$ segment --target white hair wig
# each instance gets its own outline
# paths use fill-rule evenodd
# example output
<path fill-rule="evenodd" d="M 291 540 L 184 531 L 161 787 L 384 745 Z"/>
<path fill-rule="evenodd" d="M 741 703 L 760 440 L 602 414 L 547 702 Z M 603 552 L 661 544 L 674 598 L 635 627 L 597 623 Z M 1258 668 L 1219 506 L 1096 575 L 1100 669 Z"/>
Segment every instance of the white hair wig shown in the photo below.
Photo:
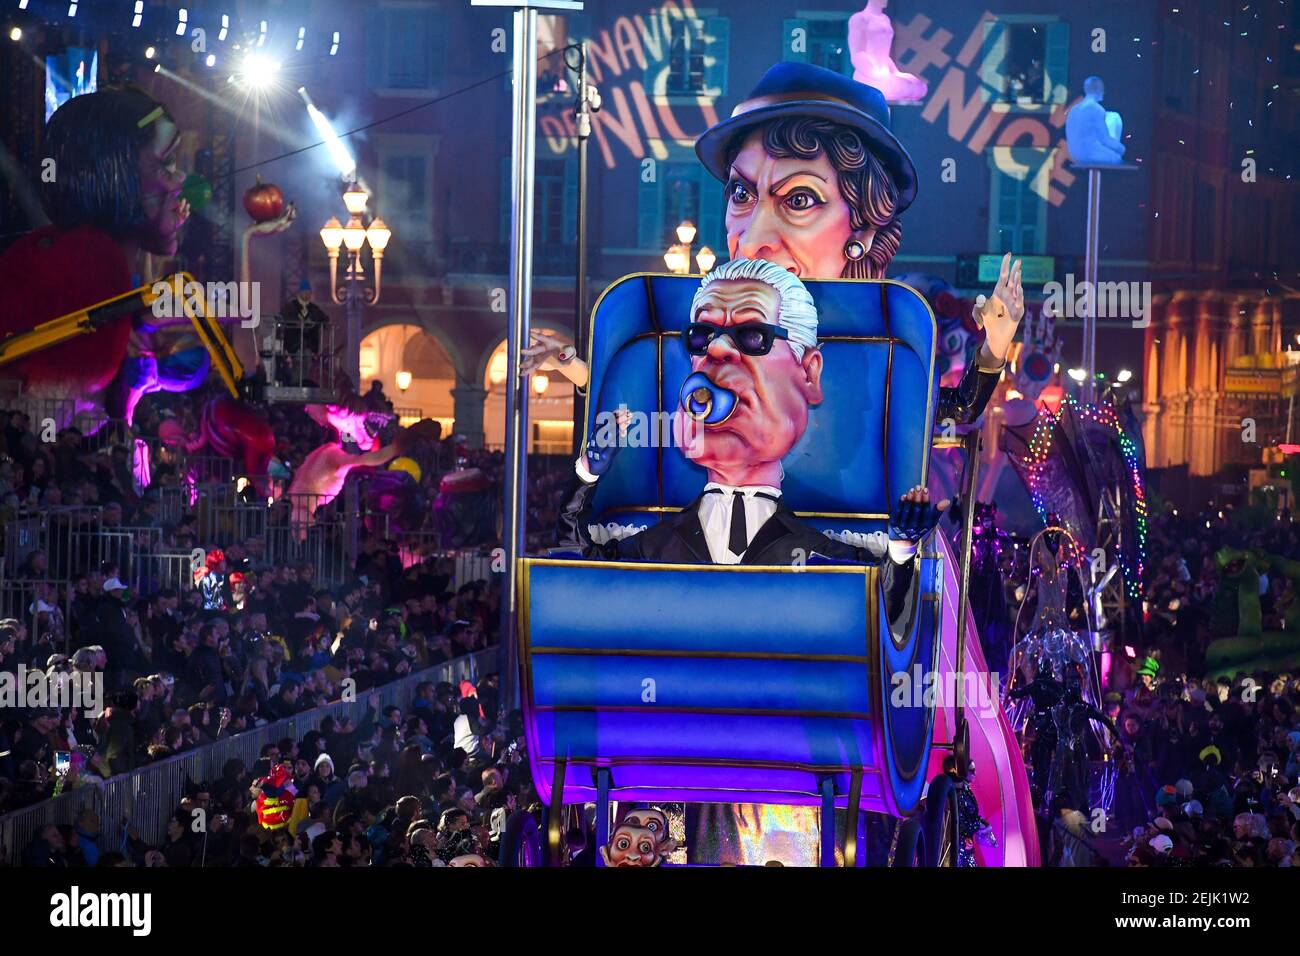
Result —
<path fill-rule="evenodd" d="M 778 294 L 780 302 L 776 324 L 787 330 L 789 337 L 787 341 L 797 360 L 802 361 L 805 350 L 817 348 L 818 314 L 813 300 L 807 289 L 796 275 L 770 261 L 736 258 L 716 267 L 703 278 L 691 304 L 692 322 L 701 299 L 709 287 L 717 281 L 750 279 L 770 285 Z"/>

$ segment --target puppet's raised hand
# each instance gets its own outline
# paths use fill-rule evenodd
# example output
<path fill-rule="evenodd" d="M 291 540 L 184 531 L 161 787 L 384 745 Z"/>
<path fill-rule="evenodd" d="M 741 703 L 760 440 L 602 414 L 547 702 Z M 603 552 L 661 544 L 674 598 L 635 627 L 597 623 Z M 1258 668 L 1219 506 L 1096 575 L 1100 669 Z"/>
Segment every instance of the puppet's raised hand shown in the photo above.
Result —
<path fill-rule="evenodd" d="M 553 336 L 537 330 L 531 330 L 529 345 L 520 351 L 521 358 L 520 369 L 521 375 L 530 375 L 539 371 L 557 370 L 576 386 L 583 389 L 588 381 L 588 368 L 586 363 L 576 357 L 576 350 Z"/>
<path fill-rule="evenodd" d="M 290 202 L 286 206 L 281 215 L 273 219 L 260 222 L 255 222 L 246 227 L 244 231 L 244 236 L 267 235 L 282 232 L 288 228 L 298 217 L 294 203 Z"/>
<path fill-rule="evenodd" d="M 625 440 L 631 418 L 631 413 L 623 408 L 614 413 L 618 428 L 619 436 L 617 441 L 611 442 L 608 436 L 600 432 L 590 438 L 585 447 L 584 454 L 584 467 L 593 475 L 598 477 L 604 474 L 612 463 L 614 456 Z"/>
<path fill-rule="evenodd" d="M 935 505 L 930 504 L 929 489 L 918 484 L 901 496 L 891 516 L 889 534 L 891 539 L 915 542 L 920 540 L 936 527 L 944 512 L 951 502 L 947 498 Z"/>
<path fill-rule="evenodd" d="M 1005 253 L 1001 265 L 999 279 L 991 296 L 987 298 L 982 296 L 977 299 L 973 315 L 976 324 L 985 330 L 986 336 L 982 350 L 996 364 L 1005 361 L 1019 324 L 1024 314 L 1024 295 L 1022 285 L 1022 260 L 1011 261 L 1011 253 Z"/>

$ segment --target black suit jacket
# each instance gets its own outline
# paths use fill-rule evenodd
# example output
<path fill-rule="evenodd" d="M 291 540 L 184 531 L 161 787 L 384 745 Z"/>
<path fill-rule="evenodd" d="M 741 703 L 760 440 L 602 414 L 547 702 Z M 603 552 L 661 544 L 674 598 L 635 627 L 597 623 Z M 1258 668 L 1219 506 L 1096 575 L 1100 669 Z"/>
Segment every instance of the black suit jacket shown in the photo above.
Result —
<path fill-rule="evenodd" d="M 585 557 L 610 560 L 620 559 L 685 564 L 713 564 L 699 515 L 703 494 L 682 510 L 635 534 L 601 543 L 592 540 L 588 527 L 596 483 L 585 483 L 576 477 L 558 517 L 558 538 L 561 549 L 582 551 Z M 790 566 L 808 561 L 815 555 L 872 566 L 881 566 L 888 616 L 892 625 L 901 624 L 911 603 L 910 597 L 915 561 L 900 565 L 868 549 L 841 543 L 800 520 L 780 499 L 775 512 L 758 530 L 739 563 L 743 565 Z"/>

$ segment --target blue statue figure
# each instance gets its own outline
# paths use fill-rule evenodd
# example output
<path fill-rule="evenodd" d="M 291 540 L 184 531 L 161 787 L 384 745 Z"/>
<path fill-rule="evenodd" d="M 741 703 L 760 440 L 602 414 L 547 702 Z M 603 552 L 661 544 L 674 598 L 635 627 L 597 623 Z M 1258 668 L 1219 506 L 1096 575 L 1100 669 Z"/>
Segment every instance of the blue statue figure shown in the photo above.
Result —
<path fill-rule="evenodd" d="M 1089 76 L 1084 83 L 1084 99 L 1070 109 L 1065 123 L 1067 144 L 1072 161 L 1078 165 L 1120 164 L 1126 149 L 1121 141 L 1123 130 L 1122 118 L 1119 113 L 1106 110 L 1101 106 L 1105 91 L 1103 80 L 1097 76 Z"/>

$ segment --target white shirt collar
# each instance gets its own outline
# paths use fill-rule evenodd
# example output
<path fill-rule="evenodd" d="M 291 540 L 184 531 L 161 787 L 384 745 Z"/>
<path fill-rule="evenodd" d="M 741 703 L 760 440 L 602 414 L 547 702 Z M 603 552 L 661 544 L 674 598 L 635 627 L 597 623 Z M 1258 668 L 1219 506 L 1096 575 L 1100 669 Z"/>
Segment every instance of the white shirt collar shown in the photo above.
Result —
<path fill-rule="evenodd" d="M 732 486 L 717 482 L 708 482 L 705 487 L 705 493 L 715 488 L 730 494 L 739 491 L 748 497 L 760 492 L 775 497 L 781 497 L 781 491 L 778 487 L 763 485 Z"/>

